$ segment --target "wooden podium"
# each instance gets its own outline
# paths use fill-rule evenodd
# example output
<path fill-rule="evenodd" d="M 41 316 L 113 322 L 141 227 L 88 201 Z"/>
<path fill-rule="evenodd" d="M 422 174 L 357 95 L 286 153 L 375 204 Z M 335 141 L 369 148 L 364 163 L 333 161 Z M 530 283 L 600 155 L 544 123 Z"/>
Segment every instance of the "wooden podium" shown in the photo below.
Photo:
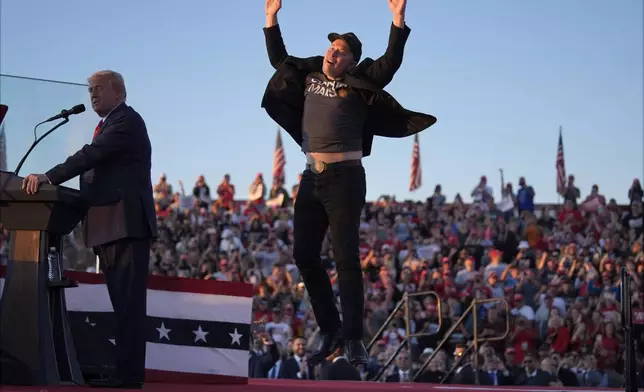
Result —
<path fill-rule="evenodd" d="M 36 195 L 27 195 L 21 188 L 23 179 L 8 172 L 0 171 L 0 223 L 10 232 L 9 261 L 3 294 L 0 303 L 0 385 L 39 385 L 84 384 L 67 316 L 64 288 L 75 286 L 74 282 L 53 284 L 48 279 L 48 269 L 47 255 L 51 247 L 55 247 L 62 259 L 62 238 L 74 229 L 83 216 L 85 210 L 78 191 L 69 188 L 44 184 Z"/>

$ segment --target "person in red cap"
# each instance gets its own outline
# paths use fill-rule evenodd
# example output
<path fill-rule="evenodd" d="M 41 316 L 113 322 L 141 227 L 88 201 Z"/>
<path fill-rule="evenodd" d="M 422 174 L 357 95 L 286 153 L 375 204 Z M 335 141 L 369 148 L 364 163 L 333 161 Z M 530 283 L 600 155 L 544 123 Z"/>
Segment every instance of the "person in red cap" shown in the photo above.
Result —
<path fill-rule="evenodd" d="M 511 311 L 513 315 L 518 316 L 520 315 L 529 321 L 533 321 L 535 318 L 535 313 L 533 308 L 525 304 L 524 297 L 522 294 L 516 293 L 513 298 L 514 304 L 512 311 Z"/>
<path fill-rule="evenodd" d="M 497 276 L 501 276 L 504 272 L 508 266 L 508 265 L 502 262 L 503 252 L 496 249 L 489 250 L 490 263 L 485 267 L 485 272 L 488 276 L 491 272 L 495 272 Z"/>
<path fill-rule="evenodd" d="M 343 347 L 350 362 L 355 365 L 367 363 L 367 353 L 363 343 L 364 291 L 359 254 L 359 230 L 366 193 L 366 182 L 362 159 L 370 154 L 374 136 L 405 137 L 418 133 L 437 122 L 434 116 L 406 110 L 383 90 L 391 81 L 402 63 L 405 44 L 410 32 L 405 23 L 406 0 L 387 0 L 393 15 L 388 48 L 383 56 L 375 60 L 367 58 L 361 62 L 363 44 L 353 32 L 328 34 L 330 46 L 324 56 L 298 58 L 288 55 L 276 17 L 282 5 L 282 0 L 265 0 L 266 26 L 264 30 L 269 59 L 276 72 L 268 83 L 262 103 L 264 109 L 301 147 L 306 156 L 306 168 L 302 175 L 294 215 L 294 258 L 311 299 L 311 304 L 321 331 L 322 343 L 320 350 L 313 355 L 313 363 L 322 360 Z M 343 315 L 341 324 L 330 282 L 320 258 L 321 245 L 329 227 L 339 279 L 339 289 Z"/>

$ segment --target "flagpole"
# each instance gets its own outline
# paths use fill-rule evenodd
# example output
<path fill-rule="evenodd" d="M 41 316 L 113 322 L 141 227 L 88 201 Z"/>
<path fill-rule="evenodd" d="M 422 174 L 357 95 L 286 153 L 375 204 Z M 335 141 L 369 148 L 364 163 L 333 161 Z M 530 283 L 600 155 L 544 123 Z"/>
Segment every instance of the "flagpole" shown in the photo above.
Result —
<path fill-rule="evenodd" d="M 557 204 L 560 208 L 562 204 L 562 199 L 561 195 L 557 189 Z M 562 135 L 562 127 L 560 124 L 559 129 L 559 137 L 561 141 Z"/>
<path fill-rule="evenodd" d="M 414 134 L 414 140 L 412 150 L 412 156 L 410 172 L 410 176 L 409 191 L 413 192 L 419 189 L 422 185 L 422 171 L 420 153 L 419 141 L 418 134 Z"/>
<path fill-rule="evenodd" d="M 4 126 L 4 119 L 8 111 L 8 106 L 6 105 L 0 104 L 0 170 L 5 171 L 7 170 L 7 147 L 6 149 L 7 143 L 6 136 Z"/>

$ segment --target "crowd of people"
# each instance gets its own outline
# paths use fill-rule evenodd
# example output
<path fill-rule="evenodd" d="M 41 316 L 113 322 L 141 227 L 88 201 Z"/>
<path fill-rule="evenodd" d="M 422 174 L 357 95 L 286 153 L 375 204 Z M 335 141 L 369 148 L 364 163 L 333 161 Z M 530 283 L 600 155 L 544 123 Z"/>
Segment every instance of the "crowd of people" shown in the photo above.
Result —
<path fill-rule="evenodd" d="M 396 382 L 474 383 L 472 339 L 474 331 L 474 318 L 471 312 L 436 352 L 448 329 L 458 322 L 474 299 L 498 299 L 476 305 L 478 334 L 483 340 L 478 353 L 478 383 L 485 385 L 620 387 L 623 383 L 625 341 L 621 329 L 619 270 L 625 266 L 633 282 L 631 295 L 638 372 L 644 364 L 644 236 L 643 189 L 637 178 L 628 190 L 630 205 L 622 206 L 600 192 L 596 184 L 584 198 L 570 175 L 560 205 L 537 205 L 536 190 L 522 177 L 517 190 L 504 183 L 498 198 L 484 176 L 471 193 L 473 203 L 465 204 L 459 194 L 449 204 L 439 184 L 425 202 L 399 201 L 387 195 L 365 205 L 360 233 L 366 307 L 364 342 L 372 341 L 369 364 L 358 372 L 340 357 L 314 368 L 307 360 L 319 343 L 319 332 L 292 256 L 292 211 L 297 199 L 297 184 L 289 191 L 280 183 L 267 188 L 260 173 L 251 186 L 248 200 L 239 194 L 228 175 L 213 189 L 201 175 L 189 193 L 180 181 L 176 191 L 163 175 L 154 188 L 160 235 L 151 252 L 150 274 L 251 283 L 255 288 L 250 377 L 372 380 Z M 67 256 L 72 268 L 93 270 L 93 260 L 76 239 L 67 244 L 76 257 Z M 331 239 L 326 239 L 321 253 L 337 297 L 338 290 Z M 405 294 L 431 292 L 411 298 L 409 318 L 400 310 L 381 334 L 377 333 Z M 382 368 L 408 333 L 428 335 L 411 338 L 389 366 Z M 430 364 L 418 375 L 419 368 L 431 356 Z"/>

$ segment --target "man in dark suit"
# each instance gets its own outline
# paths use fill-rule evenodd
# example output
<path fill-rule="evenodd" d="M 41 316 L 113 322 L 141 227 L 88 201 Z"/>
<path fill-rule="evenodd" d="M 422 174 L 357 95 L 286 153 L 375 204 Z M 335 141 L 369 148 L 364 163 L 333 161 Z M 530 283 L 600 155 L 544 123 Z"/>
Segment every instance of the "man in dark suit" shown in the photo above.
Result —
<path fill-rule="evenodd" d="M 37 192 L 40 184 L 47 182 L 58 185 L 80 175 L 80 195 L 88 207 L 83 223 L 86 246 L 91 247 L 99 258 L 117 321 L 115 336 L 117 357 L 115 374 L 107 379 L 89 381 L 91 386 L 102 387 L 141 388 L 144 380 L 146 347 L 145 337 L 147 280 L 151 240 L 157 236 L 157 230 L 151 179 L 151 146 L 144 121 L 136 111 L 125 103 L 126 97 L 125 83 L 121 75 L 112 71 L 100 71 L 89 77 L 89 90 L 92 107 L 101 119 L 94 132 L 92 142 L 44 174 L 31 174 L 24 179 L 23 188 L 26 192 L 32 194 Z"/>
<path fill-rule="evenodd" d="M 314 380 L 314 375 L 313 367 L 306 355 L 306 341 L 302 338 L 296 338 L 293 343 L 293 355 L 283 361 L 281 365 L 278 378 L 283 379 L 295 379 Z"/>
<path fill-rule="evenodd" d="M 253 337 L 253 347 L 250 352 L 249 363 L 249 378 L 267 378 L 270 370 L 279 359 L 279 352 L 276 344 L 272 340 L 268 334 L 264 333 Z"/>
<path fill-rule="evenodd" d="M 416 372 L 411 366 L 412 364 L 410 357 L 408 352 L 402 351 L 396 359 L 396 366 L 391 374 L 386 377 L 385 382 L 394 383 L 404 383 L 413 382 Z"/>
<path fill-rule="evenodd" d="M 479 369 L 479 385 L 499 386 L 514 385 L 514 380 L 510 371 L 506 367 L 504 363 L 494 354 L 484 357 L 483 369 Z"/>
<path fill-rule="evenodd" d="M 269 59 L 276 71 L 268 84 L 262 102 L 262 108 L 301 146 L 307 161 L 298 190 L 294 216 L 294 258 L 310 296 L 313 309 L 322 334 L 322 346 L 311 358 L 316 364 L 343 347 L 348 360 L 355 365 L 367 363 L 367 353 L 363 343 L 364 293 L 359 256 L 359 229 L 361 212 L 365 202 L 366 182 L 362 159 L 370 154 L 374 135 L 400 138 L 418 133 L 435 123 L 436 117 L 406 110 L 383 90 L 393 78 L 402 63 L 405 44 L 410 32 L 405 23 L 406 0 L 387 0 L 393 16 L 387 52 L 377 60 L 367 59 L 361 62 L 362 45 L 355 33 L 329 34 L 330 47 L 324 56 L 301 58 L 290 56 L 286 50 L 276 16 L 281 7 L 281 0 L 265 0 L 266 26 L 264 31 Z M 341 323 L 330 282 L 320 258 L 320 249 L 328 228 L 330 228 L 339 279 L 339 289 L 343 315 Z"/>
<path fill-rule="evenodd" d="M 524 358 L 524 371 L 516 375 L 515 376 L 515 385 L 536 386 L 551 386 L 551 383 L 557 382 L 556 378 L 540 368 L 537 356 L 533 353 L 528 353 Z"/>
<path fill-rule="evenodd" d="M 328 361 L 324 361 L 322 364 L 321 379 L 332 381 L 362 381 L 361 374 L 355 367 L 351 365 L 346 357 L 342 355 L 335 355 Z"/>

